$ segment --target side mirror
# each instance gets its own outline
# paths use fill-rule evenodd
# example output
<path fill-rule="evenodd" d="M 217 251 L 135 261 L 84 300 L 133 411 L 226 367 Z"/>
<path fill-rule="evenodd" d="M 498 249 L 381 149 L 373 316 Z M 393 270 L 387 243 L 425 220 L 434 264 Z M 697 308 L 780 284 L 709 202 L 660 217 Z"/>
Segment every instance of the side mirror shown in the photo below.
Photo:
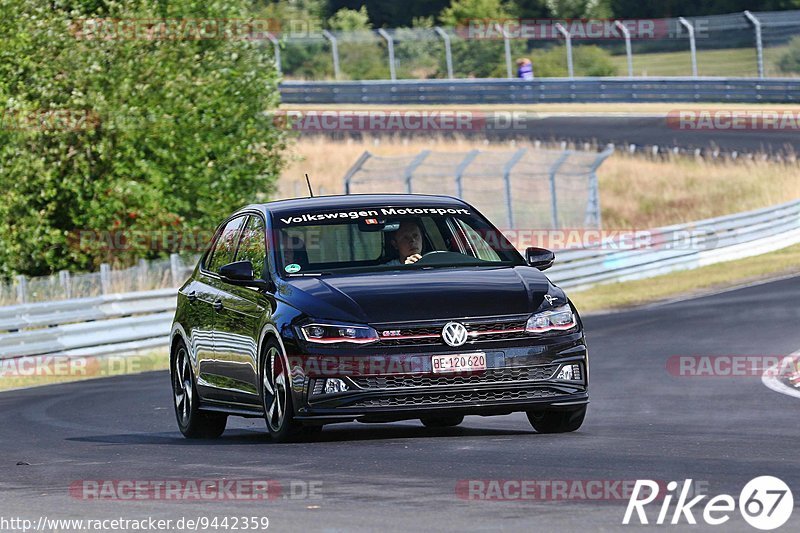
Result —
<path fill-rule="evenodd" d="M 256 279 L 253 269 L 253 264 L 249 261 L 240 261 L 223 265 L 218 272 L 223 281 L 233 285 L 252 287 L 260 289 L 265 289 L 269 291 L 273 290 L 271 282 L 260 279 Z"/>
<path fill-rule="evenodd" d="M 225 281 L 253 281 L 254 279 L 253 267 L 251 261 L 240 261 L 227 264 L 221 267 L 220 268 L 218 273 Z"/>
<path fill-rule="evenodd" d="M 541 271 L 545 270 L 551 267 L 555 260 L 555 253 L 546 249 L 535 247 L 530 247 L 526 249 L 525 255 L 526 261 L 529 266 L 539 269 Z"/>

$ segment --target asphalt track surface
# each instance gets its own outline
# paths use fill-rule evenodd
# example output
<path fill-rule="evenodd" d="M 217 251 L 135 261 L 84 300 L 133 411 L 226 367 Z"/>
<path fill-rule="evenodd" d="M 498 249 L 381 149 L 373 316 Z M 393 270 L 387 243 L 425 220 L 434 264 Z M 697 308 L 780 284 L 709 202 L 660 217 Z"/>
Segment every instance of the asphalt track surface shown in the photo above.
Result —
<path fill-rule="evenodd" d="M 800 153 L 800 136 L 796 130 L 780 130 L 708 129 L 686 130 L 668 126 L 666 116 L 652 115 L 607 115 L 601 116 L 544 114 L 538 115 L 527 115 L 516 128 L 492 128 L 458 132 L 458 136 L 478 137 L 496 141 L 530 139 L 547 143 L 564 141 L 595 144 L 602 146 L 612 143 L 619 147 L 628 147 L 632 144 L 640 148 L 657 146 L 662 150 L 678 149 L 683 152 L 692 152 L 698 149 L 702 152 L 740 153 L 745 154 L 782 154 Z M 331 132 L 332 137 L 352 136 L 360 139 L 361 133 Z M 367 135 L 371 137 L 396 134 L 392 132 L 369 131 Z M 408 136 L 419 137 L 420 132 L 411 132 Z"/>
<path fill-rule="evenodd" d="M 689 478 L 705 482 L 711 495 L 726 493 L 737 497 L 746 482 L 759 475 L 776 475 L 794 489 L 796 506 L 800 499 L 800 458 L 798 416 L 800 400 L 768 390 L 757 377 L 729 378 L 675 377 L 666 371 L 666 361 L 672 355 L 790 354 L 800 349 L 800 276 L 687 301 L 585 318 L 591 357 L 591 403 L 586 423 L 578 433 L 559 435 L 536 435 L 522 414 L 490 418 L 468 417 L 459 428 L 430 430 L 415 422 L 373 425 L 353 423 L 328 427 L 311 443 L 272 444 L 260 420 L 231 419 L 228 430 L 219 441 L 187 441 L 180 436 L 175 425 L 168 374 L 161 372 L 0 393 L 0 517 L 61 518 L 172 518 L 206 516 L 268 516 L 271 531 L 581 531 L 654 530 L 656 526 L 621 526 L 626 501 L 467 501 L 456 496 L 455 488 L 460 479 L 600 480 L 682 480 Z M 87 501 L 69 496 L 68 488 L 75 480 L 192 479 L 272 479 L 287 485 L 291 480 L 320 482 L 321 499 L 277 499 L 273 501 L 176 502 L 164 501 Z M 725 526 L 682 526 L 681 530 L 754 531 L 736 511 Z M 799 530 L 800 514 L 797 508 L 783 530 Z M 658 507 L 648 515 L 654 521 Z"/>

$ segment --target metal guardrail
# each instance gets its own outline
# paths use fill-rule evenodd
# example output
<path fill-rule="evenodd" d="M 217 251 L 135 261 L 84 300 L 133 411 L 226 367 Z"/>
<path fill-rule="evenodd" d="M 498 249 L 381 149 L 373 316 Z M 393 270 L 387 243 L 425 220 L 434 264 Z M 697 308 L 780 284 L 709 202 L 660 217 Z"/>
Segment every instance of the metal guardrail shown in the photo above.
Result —
<path fill-rule="evenodd" d="M 677 225 L 658 228 L 649 232 L 653 244 L 647 247 L 627 249 L 615 249 L 611 246 L 571 250 L 557 254 L 556 264 L 548 272 L 548 276 L 562 287 L 577 290 L 588 288 L 596 284 L 634 280 L 682 270 L 688 270 L 728 260 L 746 258 L 783 248 L 800 242 L 800 200 L 768 208 Z"/>
<path fill-rule="evenodd" d="M 772 207 L 690 223 L 664 227 L 650 232 L 656 245 L 641 249 L 618 250 L 598 247 L 572 250 L 557 253 L 557 263 L 547 273 L 554 282 L 573 291 L 604 283 L 639 279 L 676 271 L 691 269 L 728 260 L 744 258 L 783 248 L 800 242 L 800 200 Z M 109 295 L 93 298 L 0 307 L 0 359 L 39 355 L 96 356 L 167 346 L 172 316 L 176 305 L 176 289 Z M 687 235 L 692 238 L 691 245 L 686 247 Z"/>
<path fill-rule="evenodd" d="M 686 78 L 672 77 L 650 78 L 553 78 L 530 80 L 508 79 L 422 80 L 310 82 L 284 81 L 279 85 L 283 104 L 445 104 L 453 106 L 471 104 L 521 104 L 586 102 L 592 103 L 700 102 L 761 103 L 792 103 L 800 101 L 800 78 Z"/>
<path fill-rule="evenodd" d="M 100 355 L 165 346 L 177 300 L 177 288 L 151 291 L 105 295 L 100 297 L 17 305 L 0 308 L 0 359 L 37 355 L 54 354 L 71 356 Z"/>

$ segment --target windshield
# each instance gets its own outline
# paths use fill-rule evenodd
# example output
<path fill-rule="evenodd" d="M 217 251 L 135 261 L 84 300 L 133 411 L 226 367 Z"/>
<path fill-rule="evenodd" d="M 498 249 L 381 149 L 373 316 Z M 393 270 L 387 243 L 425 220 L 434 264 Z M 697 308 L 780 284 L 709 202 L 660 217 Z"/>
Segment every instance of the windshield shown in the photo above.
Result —
<path fill-rule="evenodd" d="M 479 215 L 467 208 L 419 207 L 410 208 L 370 207 L 346 211 L 323 210 L 274 215 L 274 224 L 277 234 L 279 271 L 284 275 L 297 276 L 345 271 L 370 271 L 467 266 L 496 266 L 525 264 L 520 255 L 500 232 Z"/>

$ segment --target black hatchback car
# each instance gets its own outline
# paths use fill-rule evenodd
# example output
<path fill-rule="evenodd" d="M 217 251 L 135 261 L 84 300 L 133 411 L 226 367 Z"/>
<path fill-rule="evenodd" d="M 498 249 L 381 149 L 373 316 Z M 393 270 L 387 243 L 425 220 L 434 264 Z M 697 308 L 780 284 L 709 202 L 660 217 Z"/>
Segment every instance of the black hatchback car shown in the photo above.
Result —
<path fill-rule="evenodd" d="M 498 415 L 524 411 L 537 432 L 570 432 L 582 426 L 588 402 L 588 357 L 581 320 L 565 293 L 540 272 L 553 264 L 553 252 L 529 247 L 524 259 L 501 233 L 470 205 L 451 197 L 415 195 L 351 195 L 277 201 L 243 208 L 222 223 L 189 280 L 180 288 L 171 337 L 171 376 L 178 426 L 186 437 L 214 438 L 223 434 L 228 416 L 265 417 L 271 438 L 281 442 L 336 422 L 384 422 L 416 418 L 429 427 L 455 426 L 467 415 Z"/>

